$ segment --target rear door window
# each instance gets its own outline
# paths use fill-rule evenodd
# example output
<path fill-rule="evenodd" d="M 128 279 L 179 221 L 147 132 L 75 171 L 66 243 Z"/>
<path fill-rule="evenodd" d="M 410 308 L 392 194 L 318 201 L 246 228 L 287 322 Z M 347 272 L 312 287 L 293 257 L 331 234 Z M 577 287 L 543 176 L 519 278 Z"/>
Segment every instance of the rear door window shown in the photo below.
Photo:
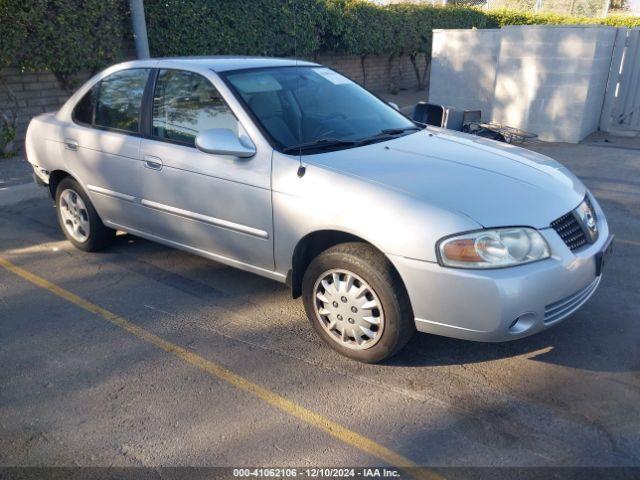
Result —
<path fill-rule="evenodd" d="M 115 73 L 105 78 L 100 82 L 95 107 L 95 118 L 94 122 L 96 126 L 134 133 L 138 133 L 140 128 L 140 120 L 141 106 L 145 87 L 150 69 L 130 69 Z"/>

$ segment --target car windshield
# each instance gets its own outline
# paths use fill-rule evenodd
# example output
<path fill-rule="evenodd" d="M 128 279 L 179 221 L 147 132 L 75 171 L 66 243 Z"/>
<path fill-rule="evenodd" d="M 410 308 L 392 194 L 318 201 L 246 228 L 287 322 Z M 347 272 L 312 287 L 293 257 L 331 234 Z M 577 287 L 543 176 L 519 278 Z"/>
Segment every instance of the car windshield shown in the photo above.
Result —
<path fill-rule="evenodd" d="M 295 66 L 227 72 L 224 77 L 260 124 L 278 150 L 292 154 L 306 154 L 352 147 L 409 134 L 421 129 L 396 110 L 352 81 L 329 68 L 321 67 L 299 67 Z"/>

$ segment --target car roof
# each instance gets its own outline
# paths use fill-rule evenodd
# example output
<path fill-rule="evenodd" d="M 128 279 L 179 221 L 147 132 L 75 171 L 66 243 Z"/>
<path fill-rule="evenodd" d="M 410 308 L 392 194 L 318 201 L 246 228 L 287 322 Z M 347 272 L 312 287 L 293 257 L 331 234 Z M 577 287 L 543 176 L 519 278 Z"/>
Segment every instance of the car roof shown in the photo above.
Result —
<path fill-rule="evenodd" d="M 164 64 L 169 65 L 173 68 L 180 64 L 186 67 L 201 67 L 208 68 L 216 72 L 268 67 L 291 66 L 318 66 L 317 63 L 302 60 L 282 58 L 259 57 L 243 56 L 190 56 L 188 57 L 171 57 L 153 58 L 146 60 L 139 60 L 127 63 L 129 67 L 146 67 L 153 66 L 156 68 L 162 68 Z"/>

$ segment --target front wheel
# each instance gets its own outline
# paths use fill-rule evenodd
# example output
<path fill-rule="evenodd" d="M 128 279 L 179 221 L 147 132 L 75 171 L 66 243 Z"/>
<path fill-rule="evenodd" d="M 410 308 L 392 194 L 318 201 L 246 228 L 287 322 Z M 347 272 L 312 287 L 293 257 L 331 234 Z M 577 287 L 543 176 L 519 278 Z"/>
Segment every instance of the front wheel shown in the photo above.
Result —
<path fill-rule="evenodd" d="M 61 181 L 56 190 L 56 208 L 61 229 L 69 241 L 76 247 L 85 251 L 94 251 L 104 248 L 114 241 L 116 231 L 105 226 L 98 215 L 88 196 L 74 179 L 67 177 Z"/>
<path fill-rule="evenodd" d="M 379 362 L 396 354 L 409 340 L 415 331 L 415 325 L 409 300 L 401 280 L 386 257 L 369 245 L 355 242 L 337 245 L 323 252 L 312 261 L 304 275 L 302 289 L 305 310 L 316 331 L 329 346 L 346 356 L 367 363 Z"/>

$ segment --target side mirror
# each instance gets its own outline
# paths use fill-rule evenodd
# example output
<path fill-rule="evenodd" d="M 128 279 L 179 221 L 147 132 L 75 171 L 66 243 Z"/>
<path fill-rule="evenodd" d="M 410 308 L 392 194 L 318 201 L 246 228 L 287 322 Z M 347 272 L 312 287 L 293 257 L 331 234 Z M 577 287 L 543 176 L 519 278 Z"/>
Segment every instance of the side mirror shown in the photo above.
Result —
<path fill-rule="evenodd" d="M 195 142 L 196 148 L 206 153 L 224 155 L 228 155 L 243 158 L 248 158 L 253 156 L 257 153 L 255 147 L 247 137 L 239 138 L 231 129 L 217 128 L 206 130 L 197 135 Z"/>
<path fill-rule="evenodd" d="M 389 105 L 396 110 L 400 111 L 400 109 L 398 105 L 396 103 L 392 102 L 388 102 L 388 106 Z"/>

